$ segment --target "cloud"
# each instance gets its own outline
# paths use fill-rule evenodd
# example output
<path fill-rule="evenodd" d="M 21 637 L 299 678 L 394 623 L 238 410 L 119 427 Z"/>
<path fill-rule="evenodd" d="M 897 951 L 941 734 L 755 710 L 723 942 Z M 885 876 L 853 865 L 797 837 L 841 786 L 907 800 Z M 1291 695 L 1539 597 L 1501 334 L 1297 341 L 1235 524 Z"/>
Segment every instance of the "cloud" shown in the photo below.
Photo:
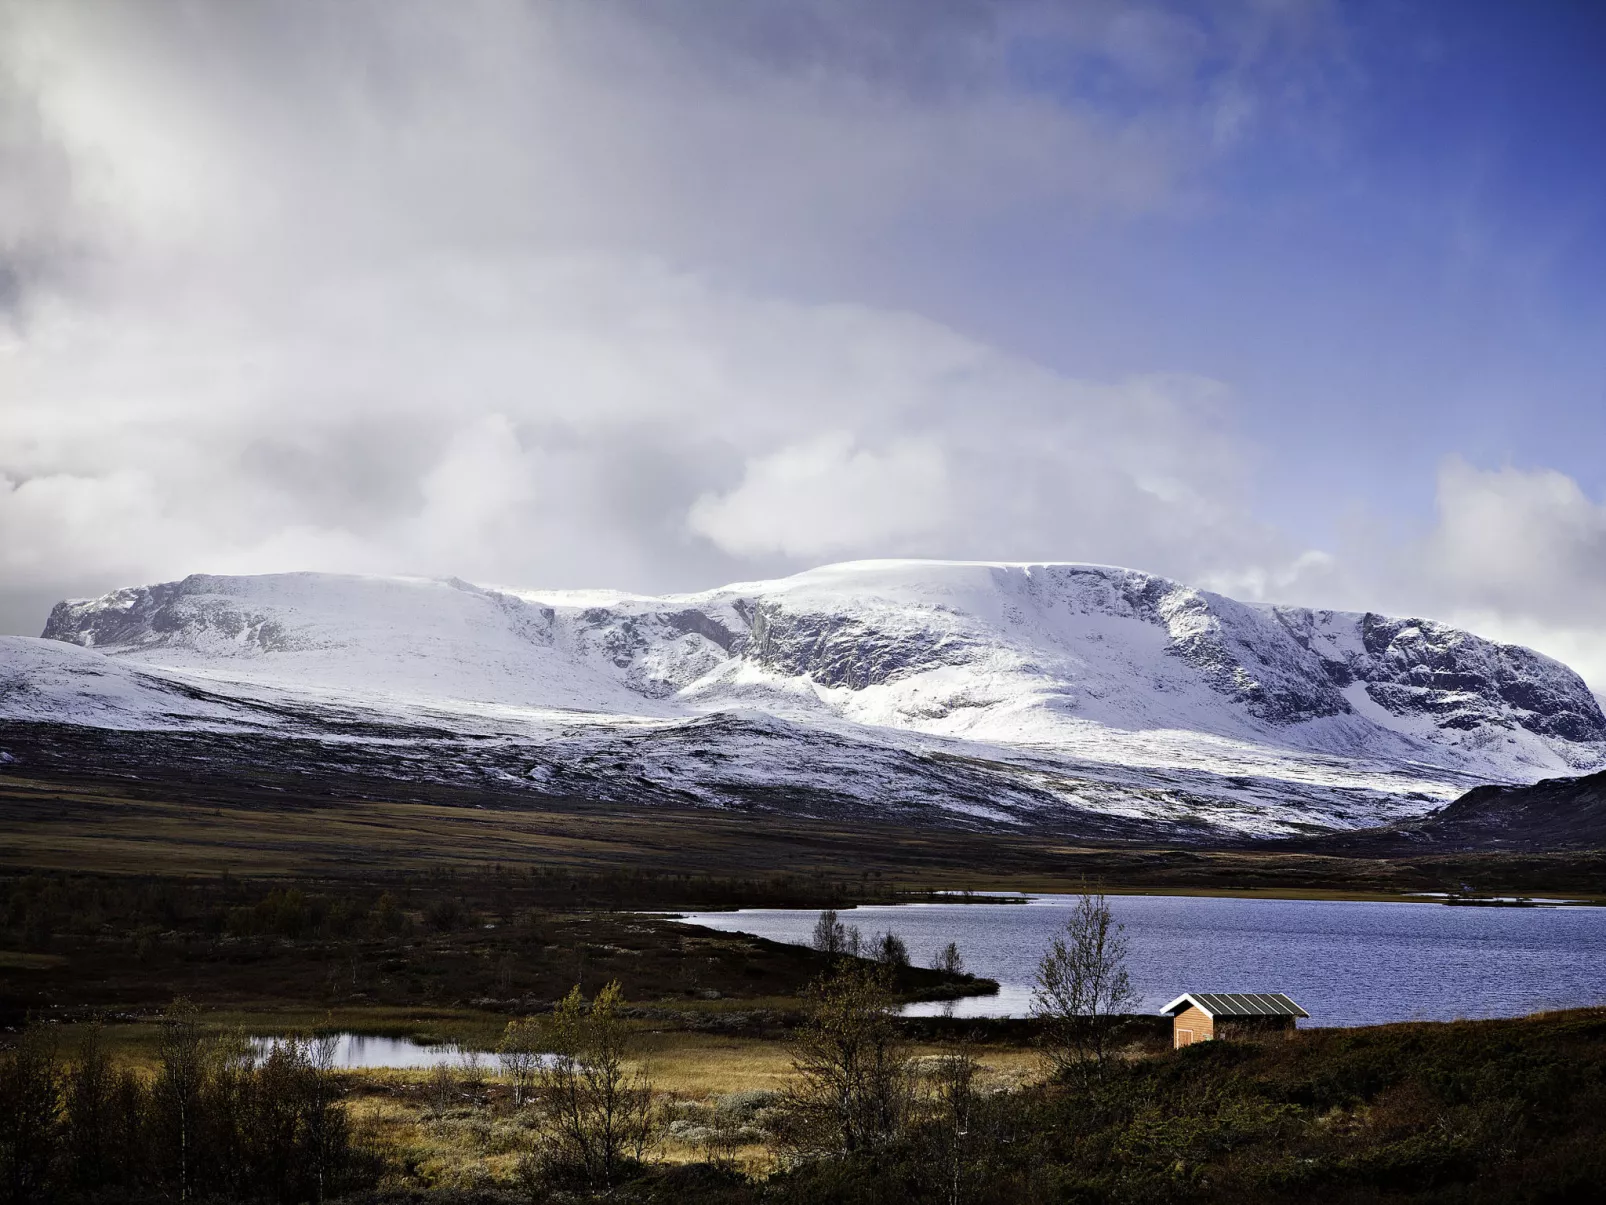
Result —
<path fill-rule="evenodd" d="M 1421 593 L 1440 614 L 1497 638 L 1537 648 L 1573 666 L 1598 688 L 1606 688 L 1606 503 L 1591 499 L 1573 479 L 1555 470 L 1507 467 L 1484 471 L 1451 456 L 1440 469 L 1437 494 L 1438 521 L 1424 544 Z"/>
<path fill-rule="evenodd" d="M 840 557 L 906 554 L 1121 562 L 1258 596 L 1460 615 L 1593 658 L 1606 588 L 1602 507 L 1560 474 L 1446 464 L 1433 529 L 1315 552 L 1258 514 L 1253 493 L 1259 448 L 1236 426 L 1230 385 L 1165 371 L 1095 381 L 1052 370 L 922 315 L 887 280 L 953 273 L 1025 222 L 1053 237 L 1187 210 L 1213 165 L 1274 121 L 1301 121 L 1332 15 L 1325 5 L 1227 5 L 1208 23 L 1183 5 L 951 3 L 463 4 L 360 0 L 348 4 L 112 5 L 21 2 L 0 7 L 0 627 L 38 631 L 42 598 L 188 574 L 311 568 L 452 575 L 507 584 L 694 588 Z"/>
<path fill-rule="evenodd" d="M 949 520 L 946 464 L 942 449 L 930 441 L 899 440 L 882 453 L 855 447 L 851 434 L 835 432 L 749 461 L 739 487 L 725 494 L 706 493 L 695 501 L 688 516 L 691 529 L 736 556 L 772 553 L 801 558 L 823 557 L 847 551 L 879 548 L 895 554 L 942 541 Z"/>
<path fill-rule="evenodd" d="M 1479 470 L 1458 457 L 1450 457 L 1440 469 L 1437 494 L 1438 522 L 1424 549 L 1432 574 L 1447 597 L 1464 607 L 1499 614 L 1526 615 L 1556 623 L 1574 625 L 1599 623 L 1606 610 L 1606 506 L 1589 498 L 1574 479 L 1554 470 L 1509 468 Z"/>
<path fill-rule="evenodd" d="M 1037 4 L 701 6 L 678 11 L 623 3 L 359 3 L 213 6 L 14 4 L 0 12 L 0 155 L 12 182 L 0 220 L 0 265 L 15 284 L 0 326 L 0 574 L 12 592 L 97 588 L 197 571 L 305 567 L 455 574 L 516 583 L 680 587 L 800 567 L 816 557 L 921 549 L 935 555 L 1097 556 L 1192 572 L 1204 547 L 1257 546 L 1268 534 L 1244 512 L 1241 446 L 1216 386 L 1179 375 L 1102 384 L 1061 377 L 901 308 L 833 299 L 888 254 L 928 257 L 992 224 L 1045 210 L 1088 224 L 1162 209 L 1197 162 L 1184 77 L 1220 49 L 1182 17 L 1134 25 L 1094 13 L 1069 23 Z M 1097 60 L 1128 80 L 1142 103 L 1099 106 L 1020 71 L 1021 39 L 1047 31 L 1057 54 Z"/>
<path fill-rule="evenodd" d="M 1186 575 L 1229 546 L 1261 547 L 1268 533 L 1249 517 L 1241 494 L 1246 451 L 1224 420 L 1219 387 L 1189 378 L 1143 378 L 1110 386 L 1064 378 L 912 315 L 860 307 L 765 300 L 648 262 L 602 255 L 529 258 L 471 271 L 458 263 L 410 266 L 370 279 L 319 282 L 292 312 L 218 312 L 178 300 L 99 309 L 94 333 L 76 330 L 76 312 L 40 316 L 12 362 L 19 382 L 6 448 L 18 487 L 0 493 L 0 563 L 12 581 L 35 583 L 76 564 L 135 578 L 217 568 L 331 568 L 442 573 L 534 584 L 610 581 L 646 587 L 692 586 L 758 568 L 794 569 L 818 557 L 922 550 L 930 555 L 1124 558 Z"/>

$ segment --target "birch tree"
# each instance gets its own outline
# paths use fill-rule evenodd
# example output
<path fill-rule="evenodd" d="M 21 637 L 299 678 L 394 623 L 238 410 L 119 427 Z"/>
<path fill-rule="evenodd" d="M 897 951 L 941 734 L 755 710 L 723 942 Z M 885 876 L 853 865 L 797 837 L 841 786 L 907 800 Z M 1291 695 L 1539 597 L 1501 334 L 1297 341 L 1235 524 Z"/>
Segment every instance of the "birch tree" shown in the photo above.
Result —
<path fill-rule="evenodd" d="M 1108 1059 L 1111 1036 L 1120 1016 L 1133 1008 L 1139 1000 L 1125 965 L 1129 948 L 1121 925 L 1115 921 L 1105 895 L 1085 893 L 1079 897 L 1063 932 L 1056 936 L 1038 966 L 1031 1011 L 1043 1024 L 1044 1049 L 1056 1073 L 1102 1077 Z"/>

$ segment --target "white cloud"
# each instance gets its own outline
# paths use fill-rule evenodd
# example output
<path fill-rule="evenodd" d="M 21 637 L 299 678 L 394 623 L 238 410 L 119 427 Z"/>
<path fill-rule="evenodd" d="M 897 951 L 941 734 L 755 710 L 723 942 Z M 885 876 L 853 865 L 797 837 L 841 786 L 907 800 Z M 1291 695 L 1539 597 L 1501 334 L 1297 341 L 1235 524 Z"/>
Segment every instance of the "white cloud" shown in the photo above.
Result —
<path fill-rule="evenodd" d="M 947 475 L 943 451 L 930 440 L 898 440 L 881 452 L 855 447 L 852 435 L 837 432 L 748 461 L 740 486 L 725 494 L 704 493 L 689 512 L 690 529 L 738 556 L 772 553 L 801 558 L 818 558 L 855 550 L 884 549 L 893 554 L 940 542 L 949 523 Z"/>
<path fill-rule="evenodd" d="M 1508 467 L 1483 471 L 1453 456 L 1440 469 L 1437 497 L 1438 521 L 1422 547 L 1419 592 L 1438 614 L 1495 638 L 1534 647 L 1573 666 L 1599 689 L 1606 688 L 1606 503 L 1593 501 L 1571 477 L 1553 470 Z"/>
<path fill-rule="evenodd" d="M 1512 468 L 1482 471 L 1453 456 L 1440 469 L 1437 494 L 1438 522 L 1424 550 L 1432 573 L 1446 597 L 1456 599 L 1461 606 L 1497 614 L 1525 614 L 1557 623 L 1598 623 L 1606 613 L 1606 506 L 1589 498 L 1574 479 L 1553 470 Z"/>
<path fill-rule="evenodd" d="M 595 255 L 505 261 L 485 288 L 463 264 L 405 265 L 388 274 L 310 287 L 298 312 L 212 310 L 182 299 L 98 308 L 93 331 L 77 330 L 75 315 L 37 323 L 34 336 L 6 352 L 17 389 L 0 452 L 27 479 L 74 481 L 82 503 L 43 523 L 31 489 L 0 493 L 0 566 L 16 581 L 46 580 L 66 563 L 107 566 L 132 577 L 247 565 L 254 549 L 275 569 L 299 546 L 323 568 L 333 550 L 364 568 L 484 576 L 510 582 L 693 585 L 754 566 L 797 567 L 819 557 L 920 550 L 936 555 L 1121 558 L 1186 575 L 1226 548 L 1262 548 L 1267 537 L 1242 505 L 1243 449 L 1222 420 L 1217 386 L 1184 378 L 1145 378 L 1111 386 L 1065 379 L 909 314 L 757 298 L 637 259 Z M 116 560 L 60 527 L 70 513 L 83 531 L 116 531 Z M 109 515 L 95 511 L 97 482 L 135 474 Z"/>

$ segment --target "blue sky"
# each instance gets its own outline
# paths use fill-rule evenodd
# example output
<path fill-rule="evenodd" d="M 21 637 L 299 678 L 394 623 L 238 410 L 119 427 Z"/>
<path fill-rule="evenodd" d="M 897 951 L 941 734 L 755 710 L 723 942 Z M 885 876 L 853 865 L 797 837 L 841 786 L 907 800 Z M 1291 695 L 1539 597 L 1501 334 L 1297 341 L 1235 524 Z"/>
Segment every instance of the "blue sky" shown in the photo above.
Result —
<path fill-rule="evenodd" d="M 918 296 L 933 315 L 1072 374 L 1109 378 L 1159 369 L 1203 374 L 1231 385 L 1242 425 L 1266 447 L 1259 484 L 1265 501 L 1314 542 L 1331 542 L 1348 511 L 1361 506 L 1387 522 L 1426 523 L 1432 518 L 1434 468 L 1451 452 L 1479 465 L 1549 466 L 1572 476 L 1597 498 L 1606 488 L 1606 163 L 1606 8 L 1590 4 L 1402 4 L 1340 5 L 1296 54 L 1250 70 L 1272 93 L 1239 142 L 1211 160 L 1184 200 L 1137 217 L 1119 215 L 1092 228 L 1053 209 L 1008 221 L 885 296 L 900 305 Z M 1111 82 L 1108 63 L 1082 49 L 1054 53 L 1026 41 L 1021 76 L 1072 104 L 1102 94 L 1135 114 L 1166 100 Z M 1215 81 L 1206 63 L 1191 91 L 1204 96 Z"/>
<path fill-rule="evenodd" d="M 1427 614 L 1542 648 L 1606 679 L 1606 153 L 1606 8 L 1596 4 L 1229 2 L 1207 5 L 931 0 L 650 3 L 104 5 L 15 1 L 0 8 L 0 629 L 36 633 L 52 599 L 192 573 L 315 569 L 447 575 L 513 585 L 689 589 L 866 555 L 1118 561 L 1251 598 Z"/>

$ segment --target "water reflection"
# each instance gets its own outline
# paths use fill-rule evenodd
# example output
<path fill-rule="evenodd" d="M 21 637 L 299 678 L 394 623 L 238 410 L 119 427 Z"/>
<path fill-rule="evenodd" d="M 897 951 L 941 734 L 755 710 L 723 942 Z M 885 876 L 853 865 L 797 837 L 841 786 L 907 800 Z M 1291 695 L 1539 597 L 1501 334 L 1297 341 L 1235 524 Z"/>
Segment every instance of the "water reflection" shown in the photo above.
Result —
<path fill-rule="evenodd" d="M 452 1043 L 428 1044 L 409 1039 L 342 1032 L 334 1035 L 337 1040 L 334 1065 L 341 1069 L 374 1068 L 426 1068 L 444 1064 L 457 1065 L 460 1059 L 460 1048 Z M 278 1039 L 273 1037 L 253 1037 L 250 1042 L 260 1055 L 266 1055 Z M 493 1055 L 482 1054 L 481 1060 L 495 1059 Z"/>

